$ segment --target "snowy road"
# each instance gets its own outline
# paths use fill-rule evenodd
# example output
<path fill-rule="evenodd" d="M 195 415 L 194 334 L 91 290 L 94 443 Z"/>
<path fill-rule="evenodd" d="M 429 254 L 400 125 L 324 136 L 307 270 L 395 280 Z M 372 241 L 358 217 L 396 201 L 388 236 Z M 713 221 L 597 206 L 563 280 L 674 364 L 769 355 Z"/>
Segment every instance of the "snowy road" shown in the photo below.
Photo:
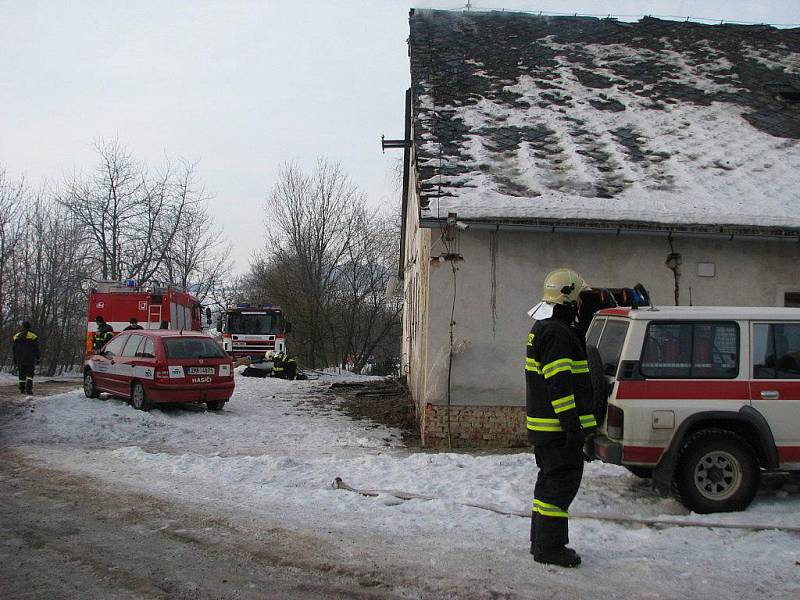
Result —
<path fill-rule="evenodd" d="M 94 495 L 114 494 L 116 510 L 106 515 L 109 535 L 121 535 L 125 528 L 185 530 L 194 516 L 198 532 L 215 543 L 202 545 L 174 536 L 153 538 L 153 549 L 174 556 L 195 556 L 207 578 L 197 580 L 191 572 L 173 578 L 167 591 L 157 586 L 138 597 L 251 598 L 271 595 L 263 572 L 236 561 L 213 560 L 213 547 L 232 548 L 226 556 L 252 556 L 261 547 L 269 565 L 286 565 L 288 597 L 311 597 L 322 588 L 339 597 L 482 598 L 800 598 L 800 535 L 773 530 L 745 531 L 698 527 L 647 527 L 584 519 L 571 522 L 572 542 L 585 561 L 578 571 L 544 567 L 533 562 L 528 552 L 528 520 L 467 506 L 480 503 L 515 511 L 528 510 L 536 470 L 529 452 L 490 453 L 428 452 L 403 448 L 399 432 L 340 415 L 324 382 L 237 378 L 237 391 L 221 414 L 174 406 L 142 414 L 117 399 L 88 400 L 78 391 L 32 400 L 5 417 L 0 428 L 2 446 L 19 470 L 2 484 L 18 479 L 33 494 L 38 476 L 23 477 L 27 471 L 55 473 L 69 482 L 67 498 L 79 493 L 81 480 Z M 573 511 L 625 513 L 630 516 L 800 527 L 800 486 L 795 478 L 765 486 L 748 512 L 722 515 L 690 515 L 675 501 L 658 497 L 647 484 L 621 468 L 590 463 Z M 404 490 L 438 498 L 403 501 L 385 494 L 374 499 L 331 487 L 336 476 L 359 488 Z M 294 588 L 294 568 L 321 584 L 309 589 Z M 28 563 L 10 569 L 8 557 L 1 556 L 5 577 L 15 578 Z M 3 531 L 13 531 L 15 522 L 4 508 Z M 131 524 L 125 515 L 148 506 Z M 88 563 L 100 582 L 108 573 Z M 126 509 L 126 498 L 138 500 Z"/>

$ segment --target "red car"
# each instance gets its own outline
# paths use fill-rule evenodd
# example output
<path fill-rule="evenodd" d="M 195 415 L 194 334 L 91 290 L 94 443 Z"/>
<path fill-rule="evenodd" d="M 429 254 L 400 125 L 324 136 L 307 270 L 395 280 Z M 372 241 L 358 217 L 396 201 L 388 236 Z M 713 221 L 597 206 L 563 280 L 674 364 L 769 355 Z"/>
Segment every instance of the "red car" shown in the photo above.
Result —
<path fill-rule="evenodd" d="M 221 410 L 234 391 L 233 369 L 232 360 L 213 339 L 199 332 L 164 330 L 133 330 L 118 334 L 105 345 L 99 353 L 88 357 L 84 366 L 84 391 L 87 397 L 96 398 L 103 392 L 127 399 L 139 410 L 149 410 L 154 404 L 164 402 L 205 402 L 210 410 Z"/>

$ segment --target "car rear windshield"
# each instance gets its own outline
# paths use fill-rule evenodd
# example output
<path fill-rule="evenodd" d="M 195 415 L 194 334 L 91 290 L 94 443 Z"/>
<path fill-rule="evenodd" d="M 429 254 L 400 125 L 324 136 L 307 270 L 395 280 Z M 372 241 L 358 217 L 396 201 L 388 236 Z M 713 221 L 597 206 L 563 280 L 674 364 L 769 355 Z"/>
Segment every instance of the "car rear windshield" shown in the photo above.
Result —
<path fill-rule="evenodd" d="M 220 346 L 212 340 L 207 338 L 177 337 L 172 338 L 163 338 L 164 345 L 167 358 L 183 359 L 188 358 L 223 358 L 227 356 Z"/>

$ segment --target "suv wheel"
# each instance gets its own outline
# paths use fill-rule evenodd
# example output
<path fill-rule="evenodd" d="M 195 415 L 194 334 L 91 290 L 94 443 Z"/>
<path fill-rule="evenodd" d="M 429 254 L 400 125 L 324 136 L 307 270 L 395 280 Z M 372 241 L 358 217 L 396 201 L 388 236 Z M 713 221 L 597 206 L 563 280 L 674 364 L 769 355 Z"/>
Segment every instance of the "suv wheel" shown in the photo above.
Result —
<path fill-rule="evenodd" d="M 756 494 L 760 478 L 760 468 L 755 452 L 747 441 L 736 433 L 718 429 L 712 429 L 695 433 L 687 439 L 679 455 L 673 485 L 676 498 L 686 507 L 698 513 L 728 512 L 744 510 L 750 503 Z"/>
<path fill-rule="evenodd" d="M 85 396 L 89 398 L 99 398 L 101 393 L 97 390 L 92 372 L 90 370 L 86 370 L 84 374 L 84 380 L 83 385 Z"/>
<path fill-rule="evenodd" d="M 151 404 L 147 398 L 145 391 L 141 383 L 137 381 L 133 383 L 131 394 L 131 402 L 134 408 L 144 411 L 149 411 L 151 407 Z"/>
<path fill-rule="evenodd" d="M 208 401 L 206 402 L 208 409 L 214 411 L 218 411 L 222 410 L 226 402 L 227 401 L 221 400 L 217 400 L 213 401 Z"/>

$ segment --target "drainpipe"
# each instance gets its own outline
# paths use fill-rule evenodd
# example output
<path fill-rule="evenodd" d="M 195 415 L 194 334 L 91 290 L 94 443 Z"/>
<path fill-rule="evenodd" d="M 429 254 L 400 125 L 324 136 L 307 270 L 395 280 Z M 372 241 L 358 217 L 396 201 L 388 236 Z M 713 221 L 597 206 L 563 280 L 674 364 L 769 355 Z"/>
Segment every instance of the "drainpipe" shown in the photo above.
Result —
<path fill-rule="evenodd" d="M 675 306 L 679 306 L 680 285 L 680 281 L 682 258 L 681 254 L 675 252 L 671 233 L 668 237 L 668 241 L 670 248 L 670 252 L 665 261 L 665 265 L 673 272 L 674 286 L 674 298 Z"/>

